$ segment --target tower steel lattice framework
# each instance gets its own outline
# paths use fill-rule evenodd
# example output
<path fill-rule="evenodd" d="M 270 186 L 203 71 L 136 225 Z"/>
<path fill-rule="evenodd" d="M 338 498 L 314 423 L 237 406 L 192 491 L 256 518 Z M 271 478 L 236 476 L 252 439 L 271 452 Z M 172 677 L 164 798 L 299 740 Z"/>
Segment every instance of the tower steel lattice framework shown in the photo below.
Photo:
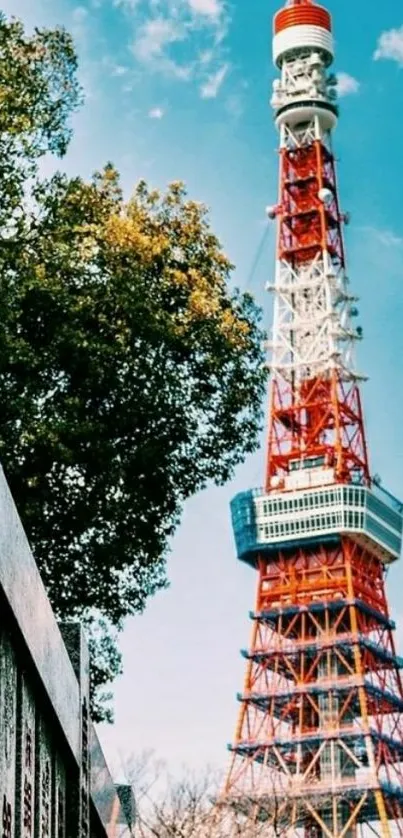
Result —
<path fill-rule="evenodd" d="M 394 630 L 385 593 L 385 570 L 401 553 L 402 505 L 370 478 L 359 386 L 361 377 L 354 364 L 354 347 L 362 332 L 355 324 L 356 301 L 347 278 L 342 228 L 349 218 L 339 207 L 332 136 L 338 117 L 336 79 L 330 70 L 334 55 L 331 17 L 326 9 L 307 0 L 291 0 L 274 18 L 273 56 L 280 75 L 273 85 L 272 104 L 280 140 L 279 201 L 268 213 L 277 222 L 277 245 L 274 293 L 274 320 L 271 345 L 271 376 L 266 487 L 241 493 L 232 501 L 232 516 L 238 556 L 258 571 L 256 608 L 250 615 L 253 627 L 250 647 L 244 651 L 246 674 L 228 774 L 222 800 L 265 824 L 265 834 L 331 838 L 403 835 L 403 692 L 400 672 L 403 662 L 395 653 Z"/>

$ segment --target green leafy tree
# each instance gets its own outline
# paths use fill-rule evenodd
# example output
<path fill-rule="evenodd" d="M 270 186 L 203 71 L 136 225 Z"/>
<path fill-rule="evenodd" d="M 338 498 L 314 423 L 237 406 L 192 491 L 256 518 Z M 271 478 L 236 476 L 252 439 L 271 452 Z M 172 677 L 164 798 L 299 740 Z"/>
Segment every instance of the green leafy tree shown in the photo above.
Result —
<path fill-rule="evenodd" d="M 41 33 L 25 40 L 20 25 L 2 20 L 3 42 L 7 44 L 2 72 L 6 74 L 6 58 L 11 52 L 23 66 L 9 78 L 10 126 L 14 102 L 20 100 L 25 119 L 16 117 L 10 143 L 17 170 L 2 177 L 3 151 L 0 142 L 0 185 L 15 184 L 15 196 L 3 212 L 4 237 L 0 251 L 1 298 L 0 341 L 0 457 L 53 605 L 61 619 L 81 618 L 94 628 L 93 691 L 107 682 L 119 670 L 120 660 L 109 627 L 120 628 L 126 615 L 142 611 L 148 597 L 166 584 L 165 562 L 169 540 L 178 522 L 183 502 L 209 482 L 225 483 L 239 462 L 257 446 L 264 382 L 258 309 L 250 296 L 230 289 L 231 265 L 210 228 L 206 207 L 188 199 L 183 184 L 172 184 L 163 196 L 140 183 L 129 201 L 124 201 L 117 172 L 110 164 L 89 183 L 59 174 L 42 183 L 34 172 L 38 156 L 50 149 L 63 154 L 68 138 L 66 118 L 78 100 L 74 52 L 65 32 Z M 93 707 L 97 718 L 108 718 L 108 711 L 100 700 Z M 27 175 L 32 179 L 29 204 L 22 197 Z"/>
<path fill-rule="evenodd" d="M 22 210 L 21 203 L 26 190 L 27 178 L 36 175 L 38 159 L 49 151 L 61 157 L 66 151 L 71 134 L 67 119 L 80 102 L 80 92 L 76 77 L 77 61 L 71 37 L 62 29 L 38 30 L 30 37 L 25 35 L 22 23 L 17 20 L 8 21 L 0 11 L 0 175 L 1 191 L 0 212 L 1 234 L 3 238 L 10 230 L 10 224 L 14 230 Z"/>

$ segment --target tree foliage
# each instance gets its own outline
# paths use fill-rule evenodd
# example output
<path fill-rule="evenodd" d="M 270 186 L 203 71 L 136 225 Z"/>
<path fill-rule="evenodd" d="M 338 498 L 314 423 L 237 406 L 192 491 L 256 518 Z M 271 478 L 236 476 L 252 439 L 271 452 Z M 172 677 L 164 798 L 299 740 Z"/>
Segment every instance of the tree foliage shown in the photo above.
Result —
<path fill-rule="evenodd" d="M 49 150 L 62 154 L 70 138 L 66 120 L 80 97 L 75 79 L 76 61 L 69 37 L 62 31 L 36 33 L 31 39 L 25 37 L 20 24 L 0 20 L 0 72 L 3 76 L 0 151 L 3 227 L 0 249 L 1 290 L 0 347 L 0 457 L 53 605 L 61 619 L 78 617 L 91 623 L 98 612 L 104 619 L 99 667 L 93 671 L 94 687 L 104 682 L 120 667 L 105 625 L 119 627 L 125 616 L 142 610 L 148 597 L 166 584 L 165 561 L 169 540 L 177 524 L 183 502 L 209 482 L 225 483 L 237 464 L 256 446 L 261 417 L 263 382 L 259 313 L 251 297 L 230 289 L 232 267 L 210 227 L 206 207 L 189 199 L 182 184 L 174 183 L 163 195 L 140 183 L 128 201 L 123 198 L 117 171 L 109 164 L 89 182 L 59 174 L 42 183 L 35 170 L 37 158 Z M 27 176 L 31 185 L 27 202 Z"/>
<path fill-rule="evenodd" d="M 1 186 L 0 219 L 3 236 L 16 222 L 22 211 L 21 202 L 27 187 L 27 178 L 35 175 L 37 160 L 49 151 L 61 156 L 65 153 L 71 134 L 68 118 L 80 102 L 80 92 L 76 77 L 77 61 L 71 37 L 61 28 L 50 30 L 36 30 L 30 37 L 25 34 L 22 23 L 17 20 L 8 21 L 0 11 L 0 180 Z"/>

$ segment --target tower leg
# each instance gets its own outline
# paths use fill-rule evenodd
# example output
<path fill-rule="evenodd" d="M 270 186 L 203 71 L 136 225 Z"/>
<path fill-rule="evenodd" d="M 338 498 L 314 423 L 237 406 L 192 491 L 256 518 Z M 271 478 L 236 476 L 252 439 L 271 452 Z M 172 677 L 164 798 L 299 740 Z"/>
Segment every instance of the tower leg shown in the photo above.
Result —
<path fill-rule="evenodd" d="M 230 767 L 221 803 L 255 824 L 266 824 L 266 834 L 304 836 L 308 838 L 357 838 L 363 825 L 382 838 L 393 838 L 390 821 L 401 835 L 403 821 L 402 724 L 403 696 L 400 668 L 403 664 L 395 655 L 392 628 L 387 611 L 383 566 L 365 548 L 347 538 L 329 544 L 306 546 L 258 559 L 259 579 L 250 648 L 243 653 L 247 660 L 243 692 L 239 695 L 240 710 Z"/>

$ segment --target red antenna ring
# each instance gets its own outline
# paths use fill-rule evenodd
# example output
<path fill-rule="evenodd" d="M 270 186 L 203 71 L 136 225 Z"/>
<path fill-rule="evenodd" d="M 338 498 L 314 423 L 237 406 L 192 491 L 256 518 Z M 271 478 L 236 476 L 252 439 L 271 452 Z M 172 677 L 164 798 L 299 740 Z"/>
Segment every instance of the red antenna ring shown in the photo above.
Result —
<path fill-rule="evenodd" d="M 278 11 L 274 18 L 274 35 L 292 26 L 313 26 L 332 31 L 332 21 L 330 13 L 324 7 L 315 5 L 309 2 L 305 2 L 300 4 L 286 7 Z"/>

